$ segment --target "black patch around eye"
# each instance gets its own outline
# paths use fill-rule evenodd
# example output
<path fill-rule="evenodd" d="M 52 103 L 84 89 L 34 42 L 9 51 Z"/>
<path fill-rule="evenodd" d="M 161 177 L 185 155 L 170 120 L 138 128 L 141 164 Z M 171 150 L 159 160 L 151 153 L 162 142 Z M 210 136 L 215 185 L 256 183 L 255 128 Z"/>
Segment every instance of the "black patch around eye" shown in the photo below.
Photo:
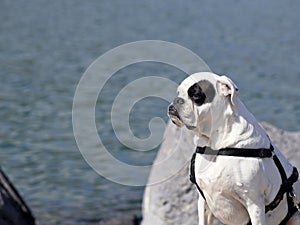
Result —
<path fill-rule="evenodd" d="M 202 80 L 192 85 L 188 90 L 188 94 L 192 101 L 196 103 L 197 105 L 201 105 L 205 103 L 212 102 L 214 98 L 215 94 L 215 89 L 212 84 L 212 83 L 206 80 Z"/>
<path fill-rule="evenodd" d="M 202 105 L 205 101 L 206 99 L 206 95 L 203 93 L 201 88 L 199 84 L 197 83 L 195 83 L 195 84 L 191 86 L 188 90 L 188 94 L 190 98 L 193 102 L 198 105 Z"/>

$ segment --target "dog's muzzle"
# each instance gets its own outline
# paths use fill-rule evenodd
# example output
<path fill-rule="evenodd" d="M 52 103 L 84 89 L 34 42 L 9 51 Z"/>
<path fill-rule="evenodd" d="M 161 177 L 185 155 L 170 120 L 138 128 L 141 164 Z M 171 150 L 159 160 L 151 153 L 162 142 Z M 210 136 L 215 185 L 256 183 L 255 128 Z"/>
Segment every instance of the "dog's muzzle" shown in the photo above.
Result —
<path fill-rule="evenodd" d="M 177 110 L 173 104 L 171 104 L 168 109 L 168 114 L 172 122 L 179 127 L 182 127 L 184 125 Z"/>

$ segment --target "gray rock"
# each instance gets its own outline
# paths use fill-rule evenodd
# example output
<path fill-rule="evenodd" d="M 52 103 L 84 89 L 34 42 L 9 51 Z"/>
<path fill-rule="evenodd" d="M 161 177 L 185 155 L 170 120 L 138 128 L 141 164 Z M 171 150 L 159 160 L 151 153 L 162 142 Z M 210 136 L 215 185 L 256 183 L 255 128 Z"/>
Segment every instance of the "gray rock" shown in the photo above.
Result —
<path fill-rule="evenodd" d="M 189 180 L 189 168 L 190 160 L 194 151 L 193 134 L 188 130 L 184 128 L 180 129 L 173 124 L 169 124 L 165 132 L 164 140 L 155 160 L 154 165 L 163 160 L 163 166 L 157 167 L 153 166 L 148 180 L 148 184 L 145 190 L 143 201 L 143 218 L 142 225 L 172 225 L 176 224 L 183 225 L 193 225 L 198 224 L 197 209 L 197 202 L 198 194 L 196 188 Z M 300 168 L 300 154 L 297 154 L 297 150 L 300 145 L 300 132 L 291 132 L 283 131 L 267 123 L 263 124 L 271 139 L 283 153 L 296 167 Z M 169 175 L 167 171 L 173 171 L 173 176 L 165 180 L 161 179 L 163 175 Z M 218 220 L 214 224 L 222 224 Z M 158 176 L 162 181 L 158 183 Z M 172 157 L 172 161 L 167 159 Z M 178 167 L 182 167 L 179 171 Z"/>

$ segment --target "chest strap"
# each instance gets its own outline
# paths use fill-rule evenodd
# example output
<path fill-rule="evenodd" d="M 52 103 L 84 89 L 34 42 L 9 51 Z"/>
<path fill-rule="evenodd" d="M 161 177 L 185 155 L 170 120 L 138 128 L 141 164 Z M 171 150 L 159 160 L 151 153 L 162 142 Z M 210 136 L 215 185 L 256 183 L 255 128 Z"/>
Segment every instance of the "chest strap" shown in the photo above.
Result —
<path fill-rule="evenodd" d="M 211 148 L 207 147 L 199 147 L 199 145 L 196 149 L 196 153 L 207 155 L 221 155 L 226 156 L 245 157 L 268 158 L 272 157 L 274 148 L 273 147 L 271 144 L 270 148 L 266 149 L 265 148 L 257 149 L 253 149 L 233 148 L 225 148 L 218 150 L 212 150 Z"/>
<path fill-rule="evenodd" d="M 194 184 L 195 184 L 199 192 L 203 198 L 205 200 L 206 200 L 203 192 L 199 186 L 196 181 L 195 170 L 195 165 L 196 151 L 195 154 L 194 152 L 191 160 L 190 171 L 190 181 Z"/>
<path fill-rule="evenodd" d="M 293 166 L 293 171 L 290 177 L 288 179 L 284 169 L 279 159 L 276 154 L 273 155 L 274 148 L 271 143 L 270 148 L 266 149 L 265 148 L 257 149 L 224 148 L 219 150 L 213 150 L 208 147 L 197 147 L 195 152 L 192 157 L 191 161 L 190 172 L 190 178 L 191 182 L 195 184 L 198 190 L 204 199 L 205 199 L 203 192 L 200 188 L 196 181 L 195 172 L 195 165 L 194 167 L 195 161 L 196 153 L 200 154 L 209 155 L 214 155 L 219 156 L 217 155 L 240 157 L 267 158 L 273 157 L 274 162 L 281 176 L 282 183 L 280 187 L 279 191 L 274 199 L 270 204 L 265 207 L 265 213 L 274 210 L 279 204 L 282 200 L 285 194 L 287 194 L 288 210 L 288 214 L 280 224 L 281 225 L 287 224 L 286 223 L 297 210 L 293 201 L 292 194 L 293 196 L 293 184 L 297 181 L 299 176 L 297 168 Z"/>

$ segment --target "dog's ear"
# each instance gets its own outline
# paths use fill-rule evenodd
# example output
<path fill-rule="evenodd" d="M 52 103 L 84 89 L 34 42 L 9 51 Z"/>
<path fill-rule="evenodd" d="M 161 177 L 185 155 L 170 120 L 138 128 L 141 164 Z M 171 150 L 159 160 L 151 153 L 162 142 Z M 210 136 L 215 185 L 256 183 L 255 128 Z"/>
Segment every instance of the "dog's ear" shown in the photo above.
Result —
<path fill-rule="evenodd" d="M 226 76 L 222 75 L 217 81 L 217 89 L 219 94 L 225 96 L 230 96 L 230 100 L 232 105 L 234 106 L 235 104 L 235 99 L 238 94 L 239 90 L 238 88 L 231 79 Z"/>

